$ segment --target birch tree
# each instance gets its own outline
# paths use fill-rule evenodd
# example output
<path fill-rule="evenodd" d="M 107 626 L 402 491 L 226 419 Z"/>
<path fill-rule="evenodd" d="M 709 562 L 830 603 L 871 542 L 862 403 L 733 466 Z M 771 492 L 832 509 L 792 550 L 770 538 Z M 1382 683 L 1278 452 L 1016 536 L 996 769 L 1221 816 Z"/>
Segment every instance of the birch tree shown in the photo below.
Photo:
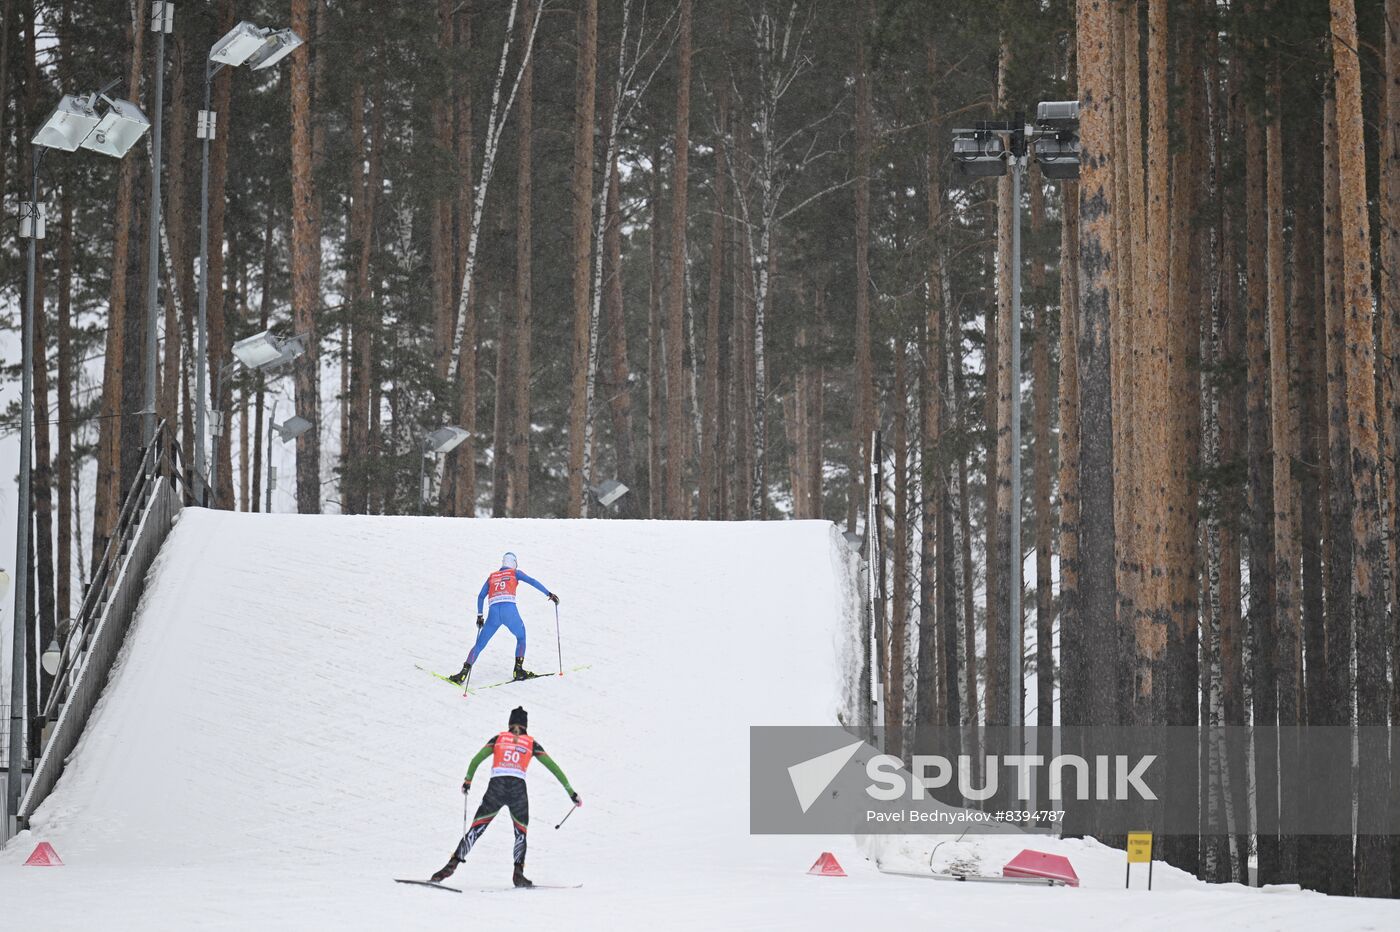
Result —
<path fill-rule="evenodd" d="M 607 168 L 604 184 L 617 166 L 621 133 L 630 124 L 652 81 L 669 54 L 670 46 L 660 47 L 676 14 L 674 9 L 652 37 L 643 29 L 638 30 L 635 40 L 629 42 L 632 0 L 623 0 L 615 77 L 611 92 L 606 138 L 604 164 Z M 583 400 L 581 484 L 576 496 L 571 485 L 570 500 L 576 502 L 581 516 L 588 514 L 588 492 L 586 486 L 593 474 L 593 426 L 600 343 L 599 335 L 604 285 L 604 242 L 608 226 L 609 197 L 597 197 L 597 212 L 593 234 L 593 263 L 587 334 L 588 351 Z M 652 69 L 643 76 L 642 69 L 648 62 Z M 670 43 L 674 44 L 677 32 L 670 32 Z M 653 475 L 652 482 L 662 481 Z"/>
<path fill-rule="evenodd" d="M 474 378 L 475 348 L 466 338 L 469 327 L 474 333 L 474 279 L 486 198 L 489 190 L 502 135 L 532 53 L 540 18 L 547 5 L 546 0 L 539 0 L 524 39 L 520 63 L 503 104 L 502 97 L 510 54 L 515 36 L 515 23 L 520 0 L 511 0 L 494 81 L 491 106 L 486 125 L 481 172 L 473 191 L 455 325 L 453 330 L 451 359 L 447 369 L 448 385 L 457 381 L 460 373 L 462 424 L 469 432 L 474 424 L 475 390 Z M 458 461 L 457 494 L 458 510 L 472 511 L 474 500 L 474 476 L 475 438 L 469 437 L 455 452 Z M 467 371 L 462 371 L 464 358 L 468 358 Z"/>
<path fill-rule="evenodd" d="M 739 221 L 747 247 L 753 306 L 752 345 L 755 390 L 750 418 L 753 430 L 749 499 L 753 517 L 762 518 L 766 494 L 767 390 L 766 386 L 765 317 L 769 303 L 771 255 L 777 235 L 787 221 L 812 202 L 851 183 L 850 178 L 824 188 L 789 206 L 791 187 L 812 165 L 835 154 L 835 149 L 822 148 L 824 126 L 845 106 L 843 98 L 830 110 L 786 133 L 784 100 L 799 79 L 816 65 L 808 46 L 816 12 L 792 0 L 785 14 L 773 13 L 768 0 L 761 0 L 749 18 L 755 69 L 752 87 L 744 88 L 731 73 L 731 93 L 742 110 L 752 114 L 753 147 L 731 146 L 734 156 L 728 163 Z"/>

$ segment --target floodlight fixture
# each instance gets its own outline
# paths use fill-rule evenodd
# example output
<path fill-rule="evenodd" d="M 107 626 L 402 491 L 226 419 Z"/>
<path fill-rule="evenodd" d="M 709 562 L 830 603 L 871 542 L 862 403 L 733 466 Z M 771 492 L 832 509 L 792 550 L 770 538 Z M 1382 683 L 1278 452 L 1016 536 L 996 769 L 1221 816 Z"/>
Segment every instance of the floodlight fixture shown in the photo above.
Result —
<path fill-rule="evenodd" d="M 241 21 L 214 44 L 209 55 L 210 61 L 237 68 L 257 55 L 267 42 L 267 31 L 248 21 Z"/>
<path fill-rule="evenodd" d="M 247 62 L 253 70 L 263 70 L 274 66 L 294 50 L 302 45 L 304 40 L 289 27 L 268 34 L 264 43 Z"/>
<path fill-rule="evenodd" d="M 439 428 L 425 437 L 424 444 L 425 452 L 432 454 L 448 454 L 471 436 L 470 432 L 458 426 L 450 425 Z"/>
<path fill-rule="evenodd" d="M 273 426 L 284 445 L 300 437 L 313 427 L 313 422 L 299 415 L 295 415 L 279 425 L 274 423 Z"/>
<path fill-rule="evenodd" d="M 1078 127 L 1080 119 L 1080 109 L 1078 99 L 1067 101 L 1046 101 L 1038 104 L 1036 122 L 1038 126 L 1059 130 L 1067 129 L 1072 130 Z"/>
<path fill-rule="evenodd" d="M 277 359 L 265 366 L 265 370 L 272 371 L 280 370 L 306 353 L 305 337 L 297 336 L 282 342 Z"/>
<path fill-rule="evenodd" d="M 1080 163 L 1080 139 L 1073 131 L 1065 131 L 1052 135 L 1038 138 L 1035 143 L 1035 156 L 1042 173 L 1047 179 L 1074 179 L 1079 177 Z"/>
<path fill-rule="evenodd" d="M 277 362 L 283 357 L 283 345 L 268 329 L 237 341 L 232 348 L 232 353 L 245 367 L 252 369 L 261 369 Z"/>
<path fill-rule="evenodd" d="M 141 139 L 150 128 L 150 121 L 137 105 L 127 100 L 110 98 L 103 95 L 102 100 L 107 106 L 94 130 L 82 143 L 83 147 L 114 158 L 121 158 Z"/>
<path fill-rule="evenodd" d="M 615 479 L 608 479 L 595 486 L 590 486 L 590 490 L 596 498 L 601 506 L 605 508 L 615 503 L 630 491 L 626 485 Z"/>
<path fill-rule="evenodd" d="M 995 177 L 1005 175 L 1007 171 L 1005 143 L 999 135 L 993 132 L 980 130 L 963 132 L 954 138 L 953 156 L 961 171 L 971 177 Z"/>
<path fill-rule="evenodd" d="M 79 148 L 101 121 L 91 98 L 71 95 L 64 95 L 54 110 L 43 123 L 32 139 L 34 145 L 71 152 Z"/>

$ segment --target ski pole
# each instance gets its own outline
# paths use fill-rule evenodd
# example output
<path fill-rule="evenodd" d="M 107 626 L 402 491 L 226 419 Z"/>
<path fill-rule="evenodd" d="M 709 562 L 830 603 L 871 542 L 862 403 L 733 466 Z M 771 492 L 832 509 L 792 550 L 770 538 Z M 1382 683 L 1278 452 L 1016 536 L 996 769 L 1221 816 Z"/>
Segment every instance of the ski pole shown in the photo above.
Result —
<path fill-rule="evenodd" d="M 463 837 L 465 837 L 468 831 L 469 825 L 469 813 L 470 809 L 469 798 L 469 794 L 464 793 L 464 808 Z"/>
<path fill-rule="evenodd" d="M 580 808 L 575 803 L 555 827 L 557 831 L 562 825 L 577 808 Z"/>
<path fill-rule="evenodd" d="M 556 627 L 556 642 L 558 650 L 559 666 L 559 675 L 563 676 L 562 659 L 562 645 L 560 637 L 559 618 L 559 613 L 558 602 L 555 603 Z"/>

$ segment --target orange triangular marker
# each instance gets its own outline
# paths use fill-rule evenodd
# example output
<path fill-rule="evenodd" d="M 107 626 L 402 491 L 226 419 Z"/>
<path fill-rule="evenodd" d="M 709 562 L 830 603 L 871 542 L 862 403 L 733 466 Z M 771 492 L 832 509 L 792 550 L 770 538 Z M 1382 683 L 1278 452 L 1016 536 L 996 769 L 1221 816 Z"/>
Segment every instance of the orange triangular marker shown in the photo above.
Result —
<path fill-rule="evenodd" d="M 26 862 L 24 866 L 63 866 L 63 863 L 51 845 L 47 842 L 40 842 Z"/>
<path fill-rule="evenodd" d="M 831 852 L 823 852 L 807 873 L 811 875 L 824 876 L 836 876 L 843 877 L 847 875 Z"/>

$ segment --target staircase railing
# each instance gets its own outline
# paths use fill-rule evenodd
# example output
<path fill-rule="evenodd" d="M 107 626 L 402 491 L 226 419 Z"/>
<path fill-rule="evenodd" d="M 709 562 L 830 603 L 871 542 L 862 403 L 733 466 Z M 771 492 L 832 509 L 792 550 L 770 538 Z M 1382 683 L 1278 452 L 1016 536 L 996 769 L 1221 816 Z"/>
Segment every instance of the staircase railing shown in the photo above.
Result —
<path fill-rule="evenodd" d="M 143 452 L 138 471 L 85 591 L 81 607 L 65 634 L 58 665 L 36 726 L 42 731 L 52 722 L 54 727 L 43 739 L 41 754 L 19 809 L 20 827 L 52 790 L 85 727 L 122 644 L 144 588 L 145 577 L 178 512 L 189 499 L 179 447 L 165 421 L 161 422 Z"/>

